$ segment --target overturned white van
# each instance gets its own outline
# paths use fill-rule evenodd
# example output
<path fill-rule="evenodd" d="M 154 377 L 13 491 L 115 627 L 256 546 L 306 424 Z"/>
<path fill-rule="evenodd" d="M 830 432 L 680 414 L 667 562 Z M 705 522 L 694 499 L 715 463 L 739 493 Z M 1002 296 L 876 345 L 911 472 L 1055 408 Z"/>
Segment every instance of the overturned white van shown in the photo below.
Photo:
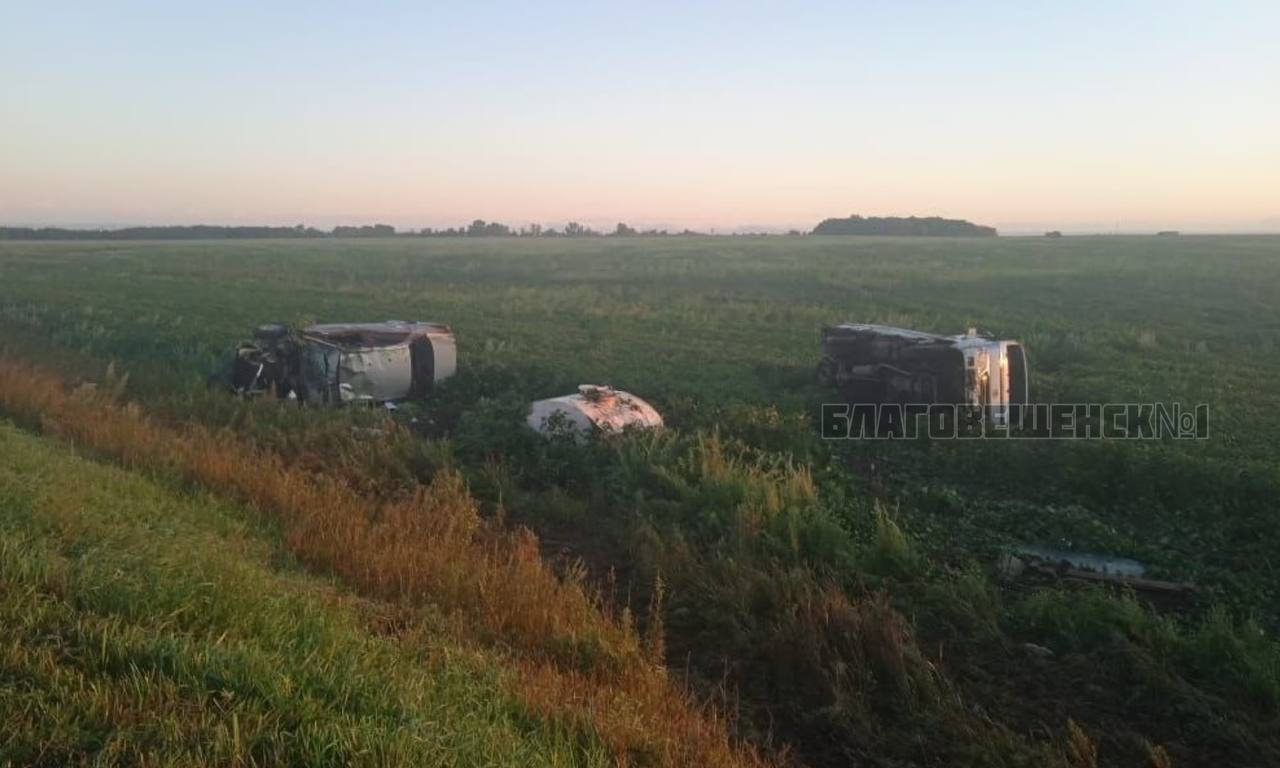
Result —
<path fill-rule="evenodd" d="M 850 403 L 951 404 L 982 409 L 995 425 L 1005 425 L 1016 419 L 1017 409 L 1029 401 L 1027 354 L 1019 341 L 994 339 L 971 329 L 963 335 L 942 335 L 882 325 L 847 323 L 822 329 L 822 358 L 817 369 L 820 382 L 837 388 Z"/>
<path fill-rule="evenodd" d="M 574 434 L 580 440 L 597 432 L 616 433 L 628 428 L 654 429 L 663 427 L 663 418 L 649 403 L 631 393 L 599 385 L 580 385 L 576 394 L 540 400 L 532 402 L 526 422 L 536 432 L 549 436 L 562 433 Z"/>

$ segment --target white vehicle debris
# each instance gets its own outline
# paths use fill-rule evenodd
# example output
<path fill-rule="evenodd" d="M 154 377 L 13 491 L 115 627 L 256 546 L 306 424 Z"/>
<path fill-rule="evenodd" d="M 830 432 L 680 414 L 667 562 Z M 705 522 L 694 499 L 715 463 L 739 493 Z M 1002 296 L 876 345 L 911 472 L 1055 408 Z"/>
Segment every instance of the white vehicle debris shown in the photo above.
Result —
<path fill-rule="evenodd" d="M 620 432 L 628 428 L 654 429 L 663 427 L 663 418 L 651 405 L 636 395 L 607 386 L 580 385 L 576 394 L 536 401 L 532 403 L 526 422 L 533 430 L 548 436 L 564 432 L 572 433 L 581 440 L 598 431 L 608 433 Z"/>

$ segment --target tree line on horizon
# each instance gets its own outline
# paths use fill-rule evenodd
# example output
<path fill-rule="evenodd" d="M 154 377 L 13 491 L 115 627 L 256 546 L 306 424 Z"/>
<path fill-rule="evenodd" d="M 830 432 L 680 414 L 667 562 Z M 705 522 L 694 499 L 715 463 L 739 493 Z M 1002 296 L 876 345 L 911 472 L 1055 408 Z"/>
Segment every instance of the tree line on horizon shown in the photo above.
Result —
<path fill-rule="evenodd" d="M 59 227 L 0 227 L 0 240 L 137 240 L 160 239 L 271 239 L 376 237 L 591 237 L 614 236 L 692 236 L 706 234 L 689 229 L 674 232 L 664 229 L 638 229 L 621 222 L 612 230 L 603 232 L 577 222 L 570 222 L 562 228 L 532 224 L 515 228 L 502 223 L 477 219 L 464 227 L 426 228 L 401 231 L 388 224 L 356 225 L 338 225 L 327 231 L 301 224 L 294 226 L 248 226 L 186 225 L 83 229 Z"/>
<path fill-rule="evenodd" d="M 476 219 L 465 227 L 425 228 L 401 231 L 388 224 L 356 225 L 338 225 L 327 231 L 301 224 L 294 226 L 242 226 L 196 225 L 146 226 L 112 229 L 81 229 L 58 227 L 0 227 L 0 240 L 111 240 L 329 238 L 427 237 L 527 237 L 544 238 L 563 237 L 700 236 L 708 233 L 687 229 L 675 232 L 664 229 L 638 229 L 620 221 L 612 230 L 602 232 L 573 220 L 561 228 L 533 223 L 515 228 L 502 223 Z M 954 236 L 996 236 L 995 228 L 977 225 L 967 221 L 934 217 L 865 217 L 854 215 L 844 219 L 830 218 L 820 222 L 809 235 Z M 805 234 L 793 228 L 785 234 L 794 236 Z"/>

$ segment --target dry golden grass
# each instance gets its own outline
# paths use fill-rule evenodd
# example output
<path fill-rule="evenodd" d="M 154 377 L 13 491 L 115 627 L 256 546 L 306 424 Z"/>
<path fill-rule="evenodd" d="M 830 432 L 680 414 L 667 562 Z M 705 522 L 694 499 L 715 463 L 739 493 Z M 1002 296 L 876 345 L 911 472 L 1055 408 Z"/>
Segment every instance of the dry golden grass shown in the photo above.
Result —
<path fill-rule="evenodd" d="M 576 577 L 559 577 L 541 560 L 535 537 L 525 529 L 510 530 L 482 519 L 459 474 L 446 471 L 407 497 L 373 501 L 332 476 L 287 466 L 279 457 L 232 436 L 198 427 L 160 425 L 134 404 L 122 403 L 114 385 L 70 390 L 55 373 L 12 359 L 0 359 L 0 409 L 14 419 L 131 467 L 176 471 L 188 480 L 237 497 L 277 520 L 291 553 L 312 568 L 337 575 L 359 592 L 385 600 L 438 606 L 461 636 L 511 656 L 515 693 L 534 713 L 573 724 L 598 735 L 623 763 L 717 766 L 760 765 L 767 761 L 751 749 L 734 744 L 722 715 L 697 705 L 666 673 L 660 659 L 661 638 L 640 638 L 626 621 L 618 622 L 602 611 L 600 598 Z"/>
<path fill-rule="evenodd" d="M 1067 761 L 1071 768 L 1098 768 L 1098 751 L 1096 745 L 1086 731 L 1073 720 L 1069 719 L 1067 723 L 1068 740 L 1066 750 Z"/>

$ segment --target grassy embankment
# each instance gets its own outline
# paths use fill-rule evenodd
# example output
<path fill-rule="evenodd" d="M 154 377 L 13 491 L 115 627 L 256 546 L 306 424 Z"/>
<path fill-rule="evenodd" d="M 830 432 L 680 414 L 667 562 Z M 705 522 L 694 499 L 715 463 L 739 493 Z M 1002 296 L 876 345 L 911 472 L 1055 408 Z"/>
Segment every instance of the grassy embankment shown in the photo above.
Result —
<path fill-rule="evenodd" d="M 127 470 L 101 465 L 0 421 L 0 764 L 56 766 L 81 763 L 156 765 L 609 765 L 609 752 L 601 742 L 533 714 L 506 689 L 506 673 L 497 659 L 467 650 L 425 621 L 398 632 L 385 631 L 386 608 L 354 595 L 332 579 L 313 577 L 291 566 L 276 533 L 255 514 L 204 492 L 182 491 Z"/>
<path fill-rule="evenodd" d="M 598 599 L 578 581 L 557 577 L 542 562 L 532 535 L 483 522 L 457 475 L 446 473 L 411 495 L 382 503 L 362 498 L 336 481 L 284 466 L 278 458 L 234 439 L 195 428 L 180 431 L 154 423 L 137 406 L 117 404 L 107 392 L 68 391 L 55 376 L 6 360 L 0 367 L 0 412 L 131 468 L 215 490 L 259 509 L 276 529 L 289 556 L 323 574 L 335 576 L 358 593 L 382 601 L 388 632 L 413 634 L 425 623 L 461 644 L 484 650 L 501 663 L 508 692 L 534 718 L 544 719 L 586 745 L 596 742 L 616 760 L 665 765 L 738 765 L 758 762 L 751 753 L 730 746 L 722 723 L 710 712 L 694 708 L 680 690 L 668 681 L 650 646 L 624 620 L 620 623 L 601 612 Z M 151 607 L 141 594 L 133 609 L 144 615 Z M 104 589 L 90 578 L 83 589 Z M 252 666 L 236 673 L 252 677 Z"/>

